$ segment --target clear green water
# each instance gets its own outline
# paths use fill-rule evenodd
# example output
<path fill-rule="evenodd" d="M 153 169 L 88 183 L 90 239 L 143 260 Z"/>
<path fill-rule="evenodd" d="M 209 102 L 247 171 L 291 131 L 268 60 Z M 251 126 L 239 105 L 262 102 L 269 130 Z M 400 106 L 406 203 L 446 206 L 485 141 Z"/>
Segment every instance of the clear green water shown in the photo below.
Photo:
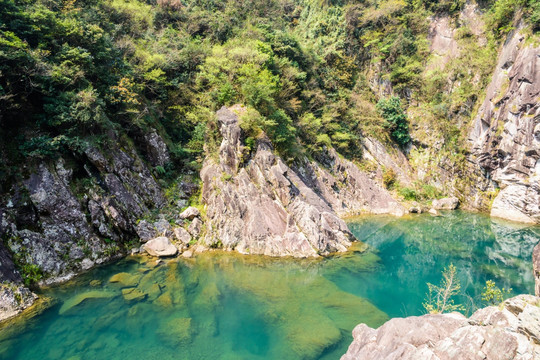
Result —
<path fill-rule="evenodd" d="M 379 326 L 390 317 L 420 314 L 428 282 L 439 283 L 442 269 L 450 263 L 457 266 L 465 295 L 459 300 L 470 308 L 480 304 L 479 295 L 486 280 L 493 279 L 499 286 L 512 287 L 514 293 L 532 293 L 533 279 L 530 259 L 534 245 L 540 238 L 540 228 L 495 222 L 485 216 L 460 212 L 450 212 L 438 218 L 423 215 L 399 219 L 384 216 L 355 218 L 350 221 L 351 230 L 370 247 L 355 245 L 356 250 L 341 256 L 323 260 L 272 259 L 258 256 L 243 256 L 219 252 L 203 254 L 194 259 L 182 259 L 156 264 L 154 260 L 133 257 L 96 269 L 68 284 L 46 290 L 45 294 L 53 299 L 53 304 L 37 316 L 11 322 L 0 331 L 0 359 L 314 359 L 339 359 L 351 341 L 351 331 L 356 324 L 364 322 L 371 326 Z M 121 282 L 109 282 L 112 275 L 123 273 L 115 278 Z"/>

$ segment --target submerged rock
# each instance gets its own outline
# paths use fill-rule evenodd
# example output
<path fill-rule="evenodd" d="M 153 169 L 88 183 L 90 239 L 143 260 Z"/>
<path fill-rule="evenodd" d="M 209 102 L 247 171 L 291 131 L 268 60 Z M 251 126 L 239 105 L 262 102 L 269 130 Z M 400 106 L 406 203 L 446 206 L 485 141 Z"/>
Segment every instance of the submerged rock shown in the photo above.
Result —
<path fill-rule="evenodd" d="M 140 289 L 136 288 L 126 288 L 122 289 L 122 295 L 124 299 L 128 303 L 140 301 L 145 299 L 147 295 L 147 294 L 141 291 Z"/>
<path fill-rule="evenodd" d="M 109 280 L 110 283 L 116 283 L 123 287 L 131 287 L 135 286 L 139 283 L 141 276 L 136 274 L 132 274 L 124 272 L 122 272 L 112 276 Z"/>
<path fill-rule="evenodd" d="M 166 257 L 173 256 L 177 254 L 178 250 L 170 241 L 167 237 L 162 236 L 153 239 L 149 241 L 144 245 L 144 249 L 152 256 L 162 257 Z"/>
<path fill-rule="evenodd" d="M 93 290 L 91 291 L 85 292 L 77 295 L 65 301 L 59 311 L 59 314 L 62 315 L 66 313 L 75 307 L 89 300 L 94 299 L 98 299 L 111 298 L 116 295 L 110 291 Z"/>
<path fill-rule="evenodd" d="M 364 324 L 358 325 L 353 331 L 353 341 L 346 354 L 342 356 L 341 360 L 372 359 L 422 359 L 441 360 L 464 359 L 504 359 L 525 360 L 540 358 L 540 342 L 538 341 L 540 333 L 540 298 L 528 295 L 520 295 L 504 302 L 501 307 L 491 306 L 478 310 L 468 319 L 460 313 L 442 314 L 431 314 L 418 317 L 396 318 L 392 319 L 376 330 Z"/>
<path fill-rule="evenodd" d="M 169 321 L 161 326 L 156 332 L 158 336 L 162 339 L 162 341 L 175 348 L 179 346 L 185 346 L 191 342 L 192 337 L 193 333 L 192 322 L 191 318 L 174 318 Z"/>

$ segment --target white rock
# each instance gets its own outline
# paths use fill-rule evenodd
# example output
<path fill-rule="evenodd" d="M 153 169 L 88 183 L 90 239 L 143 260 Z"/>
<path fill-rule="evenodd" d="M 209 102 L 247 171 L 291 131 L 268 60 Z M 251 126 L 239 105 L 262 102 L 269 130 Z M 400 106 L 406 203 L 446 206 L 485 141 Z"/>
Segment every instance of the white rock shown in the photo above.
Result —
<path fill-rule="evenodd" d="M 167 237 L 158 237 L 153 239 L 149 241 L 144 245 L 144 249 L 152 256 L 162 257 L 173 256 L 177 254 L 178 250 L 170 241 Z"/>
<path fill-rule="evenodd" d="M 193 220 L 194 218 L 199 216 L 200 215 L 200 211 L 197 208 L 190 206 L 179 215 L 180 218 L 183 219 Z"/>

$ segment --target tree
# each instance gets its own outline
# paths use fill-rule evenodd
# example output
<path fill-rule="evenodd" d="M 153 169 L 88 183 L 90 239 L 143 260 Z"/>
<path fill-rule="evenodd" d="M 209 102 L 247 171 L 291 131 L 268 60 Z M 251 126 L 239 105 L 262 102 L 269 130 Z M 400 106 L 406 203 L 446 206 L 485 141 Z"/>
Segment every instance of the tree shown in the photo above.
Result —
<path fill-rule="evenodd" d="M 489 305 L 497 305 L 500 303 L 511 293 L 512 289 L 500 288 L 496 286 L 494 281 L 488 280 L 481 295 L 483 301 Z"/>
<path fill-rule="evenodd" d="M 429 290 L 426 301 L 423 305 L 428 312 L 434 314 L 457 311 L 462 311 L 466 309 L 460 304 L 454 304 L 454 300 L 452 298 L 460 293 L 461 286 L 459 280 L 456 276 L 456 268 L 452 263 L 448 267 L 443 270 L 443 278 L 439 286 L 429 283 L 427 284 Z"/>

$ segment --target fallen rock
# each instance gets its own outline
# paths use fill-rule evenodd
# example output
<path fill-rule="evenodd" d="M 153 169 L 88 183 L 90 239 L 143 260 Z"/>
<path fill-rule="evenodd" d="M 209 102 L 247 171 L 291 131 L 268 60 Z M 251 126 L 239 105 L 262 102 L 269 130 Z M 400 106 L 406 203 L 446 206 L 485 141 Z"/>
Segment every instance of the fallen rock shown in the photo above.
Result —
<path fill-rule="evenodd" d="M 429 211 L 429 215 L 430 214 L 433 216 L 440 216 L 440 213 L 435 209 L 431 208 Z"/>
<path fill-rule="evenodd" d="M 199 218 L 195 218 L 192 222 L 188 228 L 189 233 L 195 238 L 196 238 L 200 235 L 203 223 Z"/>
<path fill-rule="evenodd" d="M 170 223 L 165 219 L 160 219 L 157 221 L 153 223 L 155 224 L 153 224 L 157 231 L 161 236 L 172 236 L 172 231 Z"/>
<path fill-rule="evenodd" d="M 182 257 L 186 258 L 190 258 L 193 257 L 193 252 L 192 250 L 188 250 L 182 253 Z"/>
<path fill-rule="evenodd" d="M 94 266 L 96 264 L 93 261 L 87 258 L 86 258 L 81 261 L 81 270 L 85 271 L 88 270 Z"/>
<path fill-rule="evenodd" d="M 409 212 L 411 213 L 415 213 L 420 214 L 423 212 L 422 207 L 418 204 L 414 204 L 409 208 Z"/>
<path fill-rule="evenodd" d="M 196 217 L 200 216 L 200 212 L 197 208 L 190 206 L 179 215 L 180 218 L 183 219 L 192 220 Z"/>
<path fill-rule="evenodd" d="M 153 239 L 149 241 L 144 245 L 144 249 L 152 256 L 163 257 L 173 256 L 177 254 L 178 250 L 170 241 L 167 237 L 158 237 Z"/>
<path fill-rule="evenodd" d="M 448 198 L 436 199 L 432 201 L 432 208 L 436 210 L 454 210 L 458 207 L 459 203 L 459 199 L 456 197 L 452 197 Z"/>
<path fill-rule="evenodd" d="M 145 220 L 141 220 L 137 225 L 135 229 L 136 232 L 140 239 L 143 243 L 148 241 L 156 237 L 157 233 L 157 231 L 153 225 L 154 224 L 152 224 Z"/>
<path fill-rule="evenodd" d="M 178 227 L 173 229 L 173 232 L 177 240 L 181 242 L 185 245 L 188 245 L 190 242 L 192 238 L 189 232 L 183 228 L 182 227 Z"/>

